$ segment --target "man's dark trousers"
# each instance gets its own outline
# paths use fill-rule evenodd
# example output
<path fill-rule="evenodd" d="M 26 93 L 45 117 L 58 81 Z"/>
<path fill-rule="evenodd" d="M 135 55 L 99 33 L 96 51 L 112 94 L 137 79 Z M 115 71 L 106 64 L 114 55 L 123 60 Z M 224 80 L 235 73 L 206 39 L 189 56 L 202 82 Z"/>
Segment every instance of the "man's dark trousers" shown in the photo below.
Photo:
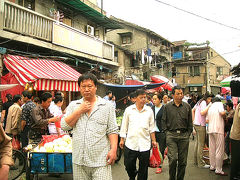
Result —
<path fill-rule="evenodd" d="M 26 147 L 28 144 L 28 132 L 30 127 L 29 126 L 25 126 L 23 131 L 21 132 L 20 137 L 21 135 L 22 148 Z"/>
<path fill-rule="evenodd" d="M 189 144 L 189 133 L 187 132 L 181 132 L 177 131 L 171 132 L 167 131 L 166 136 L 166 141 L 168 149 L 169 169 L 169 180 L 175 180 L 176 178 L 176 167 L 177 169 L 177 180 L 184 180 L 186 166 L 187 164 L 187 160 Z"/>
<path fill-rule="evenodd" d="M 166 148 L 166 133 L 164 132 L 155 132 L 156 140 L 158 142 L 161 154 L 162 154 L 162 158 L 164 159 L 164 152 Z"/>
<path fill-rule="evenodd" d="M 128 148 L 125 145 L 124 152 L 124 162 L 125 168 L 127 172 L 130 179 L 131 180 L 135 180 L 135 176 L 138 174 L 137 180 L 147 180 L 148 176 L 148 169 L 150 154 L 150 150 L 148 151 L 141 152 L 132 150 Z M 137 172 L 136 168 L 136 163 L 137 157 L 139 160 L 139 168 Z"/>
<path fill-rule="evenodd" d="M 235 178 L 235 177 L 239 176 L 240 170 L 240 161 L 239 163 L 240 155 L 239 151 L 240 147 L 240 141 L 238 140 L 229 139 L 231 140 L 231 158 L 232 156 L 231 163 L 230 179 L 230 180 L 234 180 Z"/>

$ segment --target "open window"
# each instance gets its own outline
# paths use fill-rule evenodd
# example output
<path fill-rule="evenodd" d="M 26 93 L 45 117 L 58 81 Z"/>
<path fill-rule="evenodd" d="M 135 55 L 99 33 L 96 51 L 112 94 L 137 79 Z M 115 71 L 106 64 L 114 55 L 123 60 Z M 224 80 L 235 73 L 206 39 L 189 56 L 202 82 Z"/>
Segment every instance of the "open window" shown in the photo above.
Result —
<path fill-rule="evenodd" d="M 20 5 L 31 10 L 35 10 L 35 0 L 19 0 L 18 3 L 19 1 L 19 5 Z M 14 1 L 15 3 L 16 0 L 10 0 L 13 2 Z"/>

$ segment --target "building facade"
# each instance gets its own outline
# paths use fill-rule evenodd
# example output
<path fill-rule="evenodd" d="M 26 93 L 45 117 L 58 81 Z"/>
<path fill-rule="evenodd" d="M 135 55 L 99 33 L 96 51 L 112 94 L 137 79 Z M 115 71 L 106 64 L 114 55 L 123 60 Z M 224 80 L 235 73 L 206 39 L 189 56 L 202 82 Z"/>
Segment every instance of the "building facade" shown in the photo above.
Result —
<path fill-rule="evenodd" d="M 121 26 L 114 21 L 106 17 L 106 13 L 97 6 L 97 0 L 81 0 L 77 1 L 59 0 L 1 0 L 0 5 L 0 52 L 1 60 L 3 60 L 6 54 L 24 56 L 33 58 L 50 59 L 58 61 L 62 61 L 81 73 L 89 71 L 93 72 L 100 78 L 105 79 L 113 76 L 113 72 L 117 71 L 119 67 L 119 63 L 114 60 L 114 46 L 106 41 L 106 34 L 107 30 L 121 28 Z M 3 62 L 1 62 L 1 75 L 5 75 L 8 71 Z M 52 88 L 46 90 L 56 90 Z"/>
<path fill-rule="evenodd" d="M 171 42 L 154 32 L 150 30 L 129 22 L 111 16 L 110 18 L 121 25 L 123 29 L 118 29 L 112 30 L 107 33 L 107 40 L 112 42 L 114 44 L 124 48 L 132 52 L 133 53 L 130 59 L 124 59 L 125 63 L 125 69 L 124 74 L 126 78 L 132 75 L 136 75 L 139 79 L 148 81 L 150 80 L 150 76 L 155 75 L 162 75 L 166 77 L 170 77 L 171 61 L 171 48 L 173 45 Z M 118 53 L 115 49 L 115 57 L 117 57 Z"/>
<path fill-rule="evenodd" d="M 176 41 L 175 46 L 173 52 L 173 58 L 172 63 L 173 61 L 172 75 L 176 83 L 184 88 L 185 93 L 190 93 L 194 92 L 200 94 L 202 94 L 208 91 L 216 95 L 219 92 L 221 92 L 221 88 L 220 83 L 223 79 L 230 75 L 230 70 L 231 66 L 229 62 L 226 60 L 212 48 L 210 47 L 208 42 L 200 45 L 190 44 L 185 41 Z"/>

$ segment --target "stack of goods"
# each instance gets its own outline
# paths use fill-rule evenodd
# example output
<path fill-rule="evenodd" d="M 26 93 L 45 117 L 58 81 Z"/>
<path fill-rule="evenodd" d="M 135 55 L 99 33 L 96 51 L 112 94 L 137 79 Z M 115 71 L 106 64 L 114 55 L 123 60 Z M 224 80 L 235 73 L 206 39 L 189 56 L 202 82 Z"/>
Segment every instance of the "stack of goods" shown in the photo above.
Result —
<path fill-rule="evenodd" d="M 69 135 L 65 135 L 58 137 L 60 136 L 52 135 L 46 135 L 48 136 L 43 136 L 43 142 L 39 144 L 36 148 L 33 149 L 34 152 L 72 152 L 72 139 Z"/>

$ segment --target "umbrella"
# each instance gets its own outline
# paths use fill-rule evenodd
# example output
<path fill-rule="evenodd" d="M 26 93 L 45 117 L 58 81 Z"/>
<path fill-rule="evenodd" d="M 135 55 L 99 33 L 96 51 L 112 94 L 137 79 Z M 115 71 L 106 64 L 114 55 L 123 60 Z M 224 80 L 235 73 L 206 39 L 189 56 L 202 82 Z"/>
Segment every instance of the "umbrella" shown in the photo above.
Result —
<path fill-rule="evenodd" d="M 4 91 L 12 88 L 18 85 L 19 84 L 0 84 L 0 91 Z"/>
<path fill-rule="evenodd" d="M 222 87 L 221 89 L 221 93 L 224 94 L 229 93 L 227 92 L 231 92 L 231 88 L 229 87 Z"/>
<path fill-rule="evenodd" d="M 230 82 L 233 81 L 240 81 L 240 77 L 238 77 L 230 76 L 226 78 L 220 82 L 222 88 L 223 87 L 230 87 Z"/>
<path fill-rule="evenodd" d="M 159 75 L 153 75 L 155 76 L 151 76 L 152 81 L 155 83 L 166 83 L 160 87 L 164 87 L 163 88 L 168 90 L 171 91 L 174 86 L 172 82 L 170 80 L 163 76 Z"/>

